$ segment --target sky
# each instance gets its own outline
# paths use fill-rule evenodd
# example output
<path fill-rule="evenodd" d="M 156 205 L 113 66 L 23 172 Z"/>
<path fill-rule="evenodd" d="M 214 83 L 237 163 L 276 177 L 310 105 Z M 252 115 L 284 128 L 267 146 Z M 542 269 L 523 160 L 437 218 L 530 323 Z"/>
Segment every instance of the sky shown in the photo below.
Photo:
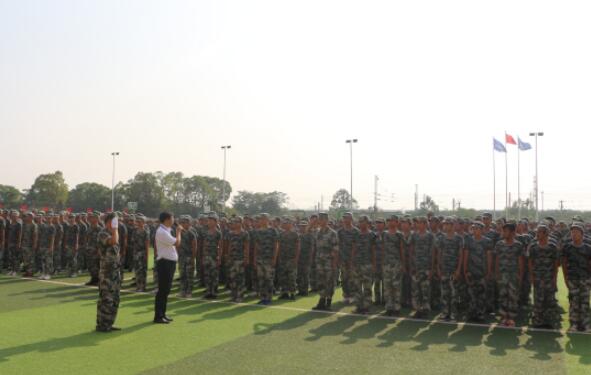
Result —
<path fill-rule="evenodd" d="M 222 145 L 232 145 L 227 155 L 227 178 L 235 191 L 283 191 L 290 197 L 289 207 L 307 209 L 321 202 L 326 209 L 334 192 L 350 185 L 350 154 L 345 139 L 359 139 L 353 148 L 353 194 L 363 208 L 374 205 L 374 179 L 378 176 L 379 207 L 391 210 L 413 209 L 416 184 L 421 197 L 429 194 L 441 208 L 451 208 L 453 199 L 460 200 L 462 207 L 493 209 L 493 136 L 502 141 L 506 132 L 534 145 L 530 132 L 545 132 L 538 140 L 539 190 L 544 192 L 544 209 L 557 208 L 562 199 L 566 208 L 591 210 L 591 181 L 587 163 L 591 126 L 591 2 L 587 1 L 306 1 L 175 1 L 0 0 L 0 136 L 4 157 L 0 158 L 0 183 L 28 189 L 38 174 L 62 170 L 70 187 L 90 180 L 111 186 L 112 152 L 118 150 L 116 180 L 126 181 L 140 171 L 180 171 L 189 176 L 195 174 L 222 177 L 223 161 Z M 521 196 L 523 200 L 533 191 L 535 149 L 520 153 Z M 496 153 L 496 208 L 503 209 L 505 200 L 505 154 Z M 508 144 L 508 188 L 514 201 L 518 194 L 517 147 Z"/>

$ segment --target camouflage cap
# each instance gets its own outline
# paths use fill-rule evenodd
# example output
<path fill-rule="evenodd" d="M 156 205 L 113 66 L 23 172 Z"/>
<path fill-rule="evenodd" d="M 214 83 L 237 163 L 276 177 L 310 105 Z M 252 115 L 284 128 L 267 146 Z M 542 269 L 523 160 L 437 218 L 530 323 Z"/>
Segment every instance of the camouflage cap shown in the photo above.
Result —
<path fill-rule="evenodd" d="M 393 214 L 394 215 L 390 215 L 387 220 L 390 221 L 398 221 L 399 219 L 399 217 L 397 215 Z"/>
<path fill-rule="evenodd" d="M 550 222 L 554 224 L 556 223 L 556 221 L 553 217 L 549 216 L 543 219 L 546 220 L 544 221 Z"/>
<path fill-rule="evenodd" d="M 580 230 L 583 234 L 585 231 L 585 227 L 583 223 L 579 222 L 575 222 L 571 224 L 570 228 L 571 230 L 576 229 Z"/>
<path fill-rule="evenodd" d="M 480 221 L 476 221 L 472 222 L 472 224 L 473 227 L 479 227 L 477 228 L 483 229 L 484 227 L 484 223 Z"/>
<path fill-rule="evenodd" d="M 342 216 L 343 218 L 347 217 L 352 218 L 353 216 L 354 215 L 350 212 L 345 212 L 345 214 L 344 212 Z"/>
<path fill-rule="evenodd" d="M 136 215 L 135 220 L 144 222 L 148 219 L 145 216 L 140 214 L 141 215 Z"/>
<path fill-rule="evenodd" d="M 545 224 L 541 224 L 537 226 L 537 230 L 540 231 L 538 230 L 542 230 L 546 232 L 550 231 L 549 230 L 549 227 Z"/>
<path fill-rule="evenodd" d="M 417 222 L 426 223 L 428 222 L 428 218 L 425 216 L 420 216 L 416 218 Z"/>
<path fill-rule="evenodd" d="M 297 224 L 300 226 L 307 226 L 309 224 L 307 220 L 302 220 Z"/>
<path fill-rule="evenodd" d="M 269 219 L 270 217 L 271 216 L 267 213 L 260 213 L 259 216 L 259 218 L 264 219 L 262 218 L 266 219 Z"/>
<path fill-rule="evenodd" d="M 444 221 L 443 219 L 443 224 L 454 224 L 455 221 L 454 220 L 452 217 L 448 216 L 449 217 L 445 217 Z"/>
<path fill-rule="evenodd" d="M 370 220 L 369 217 L 366 215 L 361 215 L 359 218 L 359 222 L 368 222 L 369 224 Z"/>
<path fill-rule="evenodd" d="M 492 218 L 493 215 L 489 212 L 485 212 L 481 214 L 482 218 Z"/>
<path fill-rule="evenodd" d="M 242 218 L 238 216 L 233 216 L 232 218 L 231 216 L 230 223 L 234 224 L 238 224 L 242 223 Z"/>
<path fill-rule="evenodd" d="M 293 223 L 293 219 L 291 217 L 287 216 L 283 216 L 281 219 L 282 222 L 287 224 L 291 224 Z"/>
<path fill-rule="evenodd" d="M 218 215 L 214 212 L 212 212 L 208 214 L 208 219 L 212 219 L 218 221 Z"/>
<path fill-rule="evenodd" d="M 375 221 L 375 223 L 385 224 L 385 219 L 383 218 L 377 218 Z"/>
<path fill-rule="evenodd" d="M 502 227 L 504 229 L 508 229 L 512 231 L 515 231 L 516 229 L 516 222 L 514 220 L 510 220 L 510 221 L 505 222 Z"/>
<path fill-rule="evenodd" d="M 319 214 L 318 212 L 318 218 L 327 219 L 328 219 L 329 216 L 328 213 L 324 212 L 320 212 Z"/>
<path fill-rule="evenodd" d="M 579 215 L 575 215 L 574 217 L 573 215 L 572 221 L 575 222 L 579 222 L 584 223 L 584 222 L 583 218 Z"/>

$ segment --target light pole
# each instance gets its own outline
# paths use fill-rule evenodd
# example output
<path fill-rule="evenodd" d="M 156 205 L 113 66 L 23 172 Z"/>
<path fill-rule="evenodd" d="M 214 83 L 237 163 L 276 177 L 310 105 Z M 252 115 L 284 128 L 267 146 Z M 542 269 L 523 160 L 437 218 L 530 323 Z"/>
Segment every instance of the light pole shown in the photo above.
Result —
<path fill-rule="evenodd" d="M 350 147 L 350 210 L 354 209 L 353 208 L 353 154 L 352 152 L 353 148 L 353 144 L 358 142 L 358 140 L 356 139 L 349 139 L 345 141 L 348 143 Z"/>
<path fill-rule="evenodd" d="M 112 186 L 111 207 L 111 211 L 114 212 L 114 201 L 115 193 L 114 189 L 115 183 L 115 168 L 116 156 L 117 156 L 121 153 L 117 152 L 112 152 L 111 154 L 113 158 L 112 177 Z"/>
<path fill-rule="evenodd" d="M 544 132 L 532 132 L 528 134 L 535 137 L 535 195 L 536 217 L 536 222 L 539 222 L 539 204 L 538 206 L 539 198 L 539 186 L 538 163 L 538 137 L 544 136 Z"/>
<path fill-rule="evenodd" d="M 227 150 L 231 149 L 231 145 L 227 145 L 223 146 L 220 147 L 223 151 L 224 156 L 223 167 L 223 172 L 222 191 L 222 212 L 225 212 L 225 191 L 226 171 L 226 154 Z"/>

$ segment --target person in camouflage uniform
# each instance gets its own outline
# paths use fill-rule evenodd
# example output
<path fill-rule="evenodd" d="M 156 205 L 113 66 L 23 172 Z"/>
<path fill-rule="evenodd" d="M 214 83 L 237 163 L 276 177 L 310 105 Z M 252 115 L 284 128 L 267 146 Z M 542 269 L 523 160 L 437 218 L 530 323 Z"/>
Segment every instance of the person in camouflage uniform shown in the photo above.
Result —
<path fill-rule="evenodd" d="M 384 233 L 383 260 L 383 270 L 384 296 L 386 307 L 386 315 L 392 317 L 400 315 L 401 305 L 402 277 L 404 273 L 404 263 L 405 265 L 404 253 L 402 249 L 402 237 L 398 229 L 399 221 L 397 215 L 392 215 L 388 220 L 388 230 Z"/>
<path fill-rule="evenodd" d="M 279 281 L 279 285 L 281 292 L 280 299 L 284 299 L 295 300 L 297 269 L 300 253 L 300 236 L 293 226 L 293 218 L 285 217 L 282 221 L 282 230 L 279 235 L 278 243 L 279 243 L 278 249 Z"/>
<path fill-rule="evenodd" d="M 118 229 L 112 227 L 113 219 L 117 217 L 113 212 L 105 216 L 105 228 L 99 232 L 97 241 L 100 259 L 99 286 L 99 298 L 97 304 L 97 309 L 96 330 L 99 332 L 108 332 L 120 330 L 113 326 L 117 315 L 120 299 L 121 278 L 118 240 Z"/>
<path fill-rule="evenodd" d="M 181 235 L 181 242 L 177 249 L 178 257 L 178 265 L 180 277 L 179 293 L 178 296 L 182 298 L 188 298 L 192 297 L 192 293 L 195 269 L 195 260 L 197 249 L 197 238 L 195 234 L 191 229 L 191 217 L 187 215 L 181 215 L 179 218 L 179 224 L 183 229 Z"/>
<path fill-rule="evenodd" d="M 486 282 L 486 309 L 487 313 L 492 313 L 497 311 L 498 307 L 498 293 L 496 271 L 496 256 L 493 251 L 489 254 L 492 255 L 486 260 L 492 262 L 492 273 L 490 278 Z M 491 213 L 486 212 L 482 214 L 482 221 L 484 225 L 483 234 L 486 237 L 491 241 L 492 249 L 500 239 L 500 234 L 492 227 L 492 219 L 493 217 Z M 488 270 L 488 263 L 487 268 Z"/>
<path fill-rule="evenodd" d="M 76 254 L 78 250 L 79 234 L 79 228 L 75 222 L 75 214 L 69 214 L 68 219 L 68 223 L 66 227 L 65 227 L 63 244 L 64 242 L 64 256 L 65 268 L 67 273 L 69 277 L 77 277 L 77 264 L 76 266 L 77 259 Z"/>
<path fill-rule="evenodd" d="M 229 277 L 229 285 L 232 301 L 238 303 L 242 302 L 246 291 L 245 276 L 245 268 L 249 260 L 249 233 L 242 228 L 242 219 L 239 217 L 235 217 L 230 220 L 230 230 L 228 233 L 228 257 L 230 262 Z"/>
<path fill-rule="evenodd" d="M 145 292 L 147 281 L 147 272 L 150 241 L 150 229 L 146 224 L 146 218 L 142 215 L 136 215 L 135 220 L 135 227 L 132 232 L 132 247 L 130 248 L 133 256 L 133 263 L 132 267 L 135 274 L 136 292 Z"/>
<path fill-rule="evenodd" d="M 48 223 L 43 215 L 39 215 L 38 234 L 38 249 L 41 259 L 41 271 L 40 279 L 45 280 L 49 280 L 53 271 L 53 252 L 56 228 L 50 223 Z M 51 221 L 51 218 L 47 219 Z"/>
<path fill-rule="evenodd" d="M 335 288 L 335 280 L 334 278 L 338 260 L 338 233 L 328 226 L 329 220 L 327 212 L 318 213 L 317 230 L 315 226 L 308 229 L 314 231 L 315 241 L 314 265 L 316 269 L 316 284 L 319 295 L 319 303 L 312 309 L 322 311 L 330 311 Z"/>
<path fill-rule="evenodd" d="M 75 220 L 78 227 L 79 236 L 79 240 L 77 256 L 77 270 L 82 271 L 87 269 L 87 262 L 86 258 L 87 258 L 86 250 L 87 246 L 86 246 L 88 226 L 86 224 L 83 219 L 87 214 L 81 213 L 77 215 Z"/>
<path fill-rule="evenodd" d="M 368 217 L 364 215 L 359 220 L 359 235 L 351 258 L 352 266 L 352 281 L 354 297 L 356 308 L 355 312 L 359 314 L 367 314 L 372 301 L 372 291 L 373 275 L 376 270 L 376 259 L 375 255 L 377 235 L 370 230 Z"/>
<path fill-rule="evenodd" d="M 21 249 L 23 261 L 23 275 L 30 278 L 33 274 L 35 259 L 35 249 L 37 248 L 38 238 L 38 227 L 33 221 L 34 213 L 28 212 L 25 216 L 22 228 L 22 232 Z"/>
<path fill-rule="evenodd" d="M 497 277 L 499 292 L 499 297 L 501 320 L 501 324 L 508 327 L 514 327 L 516 318 L 519 311 L 519 288 L 523 273 L 524 265 L 524 256 L 525 250 L 522 243 L 515 239 L 516 226 L 516 222 L 507 222 L 503 227 L 503 239 L 495 246 Z"/>
<path fill-rule="evenodd" d="M 410 263 L 409 265 L 410 252 L 413 245 L 412 224 L 410 216 L 406 215 L 400 220 L 400 234 L 402 249 L 404 256 L 404 261 L 403 268 L 405 271 L 402 276 L 401 302 L 403 307 L 408 308 L 412 308 L 412 299 L 411 288 L 412 282 L 410 272 Z"/>
<path fill-rule="evenodd" d="M 524 267 L 524 271 L 520 285 L 520 302 L 519 302 L 521 306 L 527 306 L 531 304 L 530 297 L 532 285 L 531 286 L 527 259 L 528 255 L 527 249 L 534 238 L 529 235 L 528 228 L 529 224 L 527 219 L 523 219 L 518 222 L 516 232 L 516 240 L 522 243 L 525 250 L 524 253 L 524 258 L 526 266 Z"/>
<path fill-rule="evenodd" d="M 415 310 L 414 318 L 426 318 L 431 309 L 430 302 L 430 283 L 432 276 L 436 257 L 434 256 L 435 252 L 436 241 L 435 237 L 432 233 L 427 231 L 428 222 L 426 217 L 419 217 L 417 223 L 417 231 L 413 233 L 413 245 L 410 249 L 409 260 L 411 278 L 412 284 L 411 288 L 413 309 Z"/>
<path fill-rule="evenodd" d="M 6 244 L 9 261 L 9 270 L 11 276 L 16 276 L 19 271 L 20 273 L 20 267 L 19 254 L 21 250 L 22 230 L 22 223 L 19 219 L 19 215 L 18 211 L 12 210 L 10 216 L 10 222 L 7 227 L 6 234 Z"/>
<path fill-rule="evenodd" d="M 436 248 L 433 255 L 434 259 L 434 266 L 433 271 L 431 277 L 431 310 L 439 310 L 441 307 L 441 284 L 438 275 L 436 271 L 439 267 L 437 263 L 437 251 Z M 436 247 L 443 235 L 442 231 L 440 229 L 440 225 L 441 221 L 439 217 L 432 216 L 429 220 L 429 229 L 435 238 L 435 245 Z"/>
<path fill-rule="evenodd" d="M 61 273 L 62 267 L 62 256 L 64 227 L 60 221 L 61 214 L 57 214 L 53 216 L 51 223 L 56 229 L 55 236 L 53 252 L 53 274 Z"/>
<path fill-rule="evenodd" d="M 258 304 L 265 305 L 270 305 L 272 299 L 274 283 L 274 275 L 278 252 L 278 231 L 269 225 L 269 218 L 268 214 L 261 214 L 259 218 L 260 226 L 256 234 L 256 238 L 255 255 L 254 259 L 256 263 L 259 294 L 261 298 Z"/>
<path fill-rule="evenodd" d="M 300 255 L 297 270 L 297 280 L 296 280 L 298 291 L 298 296 L 306 296 L 309 294 L 310 282 L 310 276 L 312 260 L 312 256 L 314 255 L 315 241 L 314 234 L 310 232 L 308 222 L 304 220 L 299 222 L 300 242 Z"/>
<path fill-rule="evenodd" d="M 571 225 L 571 240 L 565 243 L 562 250 L 562 265 L 566 284 L 568 288 L 570 332 L 581 332 L 588 331 L 590 322 L 589 302 L 590 296 L 591 256 L 591 245 L 584 242 L 584 224 L 577 222 Z"/>
<path fill-rule="evenodd" d="M 339 265 L 342 282 L 342 290 L 344 301 L 347 304 L 351 302 L 352 297 L 351 274 L 351 256 L 360 230 L 353 225 L 353 220 L 352 213 L 346 212 L 343 216 L 343 226 L 337 231 L 339 247 Z"/>
<path fill-rule="evenodd" d="M 443 223 L 444 236 L 439 239 L 438 250 L 438 257 L 437 261 L 439 278 L 441 282 L 442 310 L 442 320 L 449 321 L 455 320 L 458 312 L 458 298 L 457 294 L 458 282 L 461 278 L 462 262 L 462 255 L 464 247 L 464 239 L 454 231 L 454 222 L 452 218 L 446 218 Z"/>
<path fill-rule="evenodd" d="M 559 250 L 554 242 L 549 240 L 549 228 L 545 225 L 539 225 L 537 229 L 536 241 L 531 242 L 527 250 L 530 282 L 534 289 L 534 304 L 532 320 L 532 326 L 539 328 L 556 328 L 560 322 L 560 314 L 558 304 L 555 296 L 557 289 L 557 275 L 560 262 L 560 254 Z"/>
<path fill-rule="evenodd" d="M 466 238 L 463 262 L 464 278 L 468 287 L 470 299 L 468 314 L 468 320 L 480 323 L 484 322 L 486 310 L 486 284 L 488 279 L 492 277 L 492 263 L 490 260 L 493 247 L 491 240 L 483 235 L 484 225 L 481 221 L 477 221 L 472 224 L 472 235 Z"/>
<path fill-rule="evenodd" d="M 99 225 L 100 213 L 96 212 L 89 215 L 89 225 L 86 232 L 86 242 L 85 240 L 86 248 L 86 258 L 87 266 L 90 276 L 90 280 L 84 285 L 93 286 L 98 285 L 99 280 L 100 258 L 98 251 L 98 235 L 102 229 Z"/>
<path fill-rule="evenodd" d="M 314 254 L 312 257 L 312 261 L 310 273 L 310 280 L 311 292 L 318 292 L 318 282 L 317 271 L 318 267 L 316 267 L 316 257 Z M 319 220 L 318 215 L 312 214 L 309 218 L 309 222 L 308 229 L 314 236 L 316 239 L 316 235 L 319 229 Z"/>
<path fill-rule="evenodd" d="M 385 305 L 383 286 L 383 257 L 382 259 L 384 243 L 385 221 L 382 217 L 375 220 L 376 247 L 375 251 L 376 267 L 373 278 L 373 282 L 374 304 L 377 306 Z"/>
<path fill-rule="evenodd" d="M 203 234 L 204 238 L 203 249 L 204 281 L 206 289 L 205 299 L 213 299 L 217 298 L 217 294 L 219 279 L 219 268 L 221 264 L 222 240 L 222 236 L 220 231 L 218 228 L 218 216 L 214 213 L 210 213 L 208 216 L 208 228 Z"/>

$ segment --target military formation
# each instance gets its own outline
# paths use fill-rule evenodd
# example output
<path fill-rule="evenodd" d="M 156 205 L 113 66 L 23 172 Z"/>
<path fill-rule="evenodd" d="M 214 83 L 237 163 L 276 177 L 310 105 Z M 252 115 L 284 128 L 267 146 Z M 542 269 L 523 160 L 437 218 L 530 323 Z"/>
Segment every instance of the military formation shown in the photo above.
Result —
<path fill-rule="evenodd" d="M 394 215 L 373 220 L 363 215 L 355 219 L 352 213 L 345 213 L 335 221 L 326 213 L 318 213 L 302 219 L 291 217 L 272 218 L 267 214 L 226 217 L 212 213 L 195 218 L 185 215 L 178 216 L 172 229 L 183 227 L 178 253 L 179 297 L 191 298 L 195 289 L 204 288 L 206 299 L 216 299 L 222 288 L 229 290 L 232 301 L 241 302 L 248 297 L 257 296 L 261 305 L 270 305 L 274 298 L 289 301 L 317 292 L 319 299 L 313 310 L 331 311 L 336 287 L 342 287 L 342 304 L 354 304 L 356 314 L 369 314 L 373 306 L 384 306 L 386 315 L 396 319 L 409 309 L 418 320 L 433 317 L 446 321 L 465 321 L 482 323 L 497 319 L 504 326 L 513 327 L 518 316 L 526 316 L 534 327 L 557 329 L 560 325 L 562 310 L 556 298 L 559 270 L 568 289 L 570 331 L 586 331 L 590 330 L 589 291 L 591 287 L 591 239 L 587 234 L 588 228 L 580 217 L 574 217 L 570 225 L 546 217 L 542 222 L 494 220 L 489 212 L 470 219 L 429 215 L 416 217 Z M 4 210 L 0 219 L 0 266 L 12 275 L 36 276 L 46 280 L 57 274 L 72 277 L 87 271 L 91 275 L 87 285 L 99 285 L 100 295 L 97 330 L 111 330 L 119 301 L 119 288 L 125 272 L 132 272 L 137 292 L 147 291 L 148 260 L 158 223 L 141 215 L 120 214 L 121 220 L 115 230 L 105 223 L 105 214 L 37 213 Z"/>

